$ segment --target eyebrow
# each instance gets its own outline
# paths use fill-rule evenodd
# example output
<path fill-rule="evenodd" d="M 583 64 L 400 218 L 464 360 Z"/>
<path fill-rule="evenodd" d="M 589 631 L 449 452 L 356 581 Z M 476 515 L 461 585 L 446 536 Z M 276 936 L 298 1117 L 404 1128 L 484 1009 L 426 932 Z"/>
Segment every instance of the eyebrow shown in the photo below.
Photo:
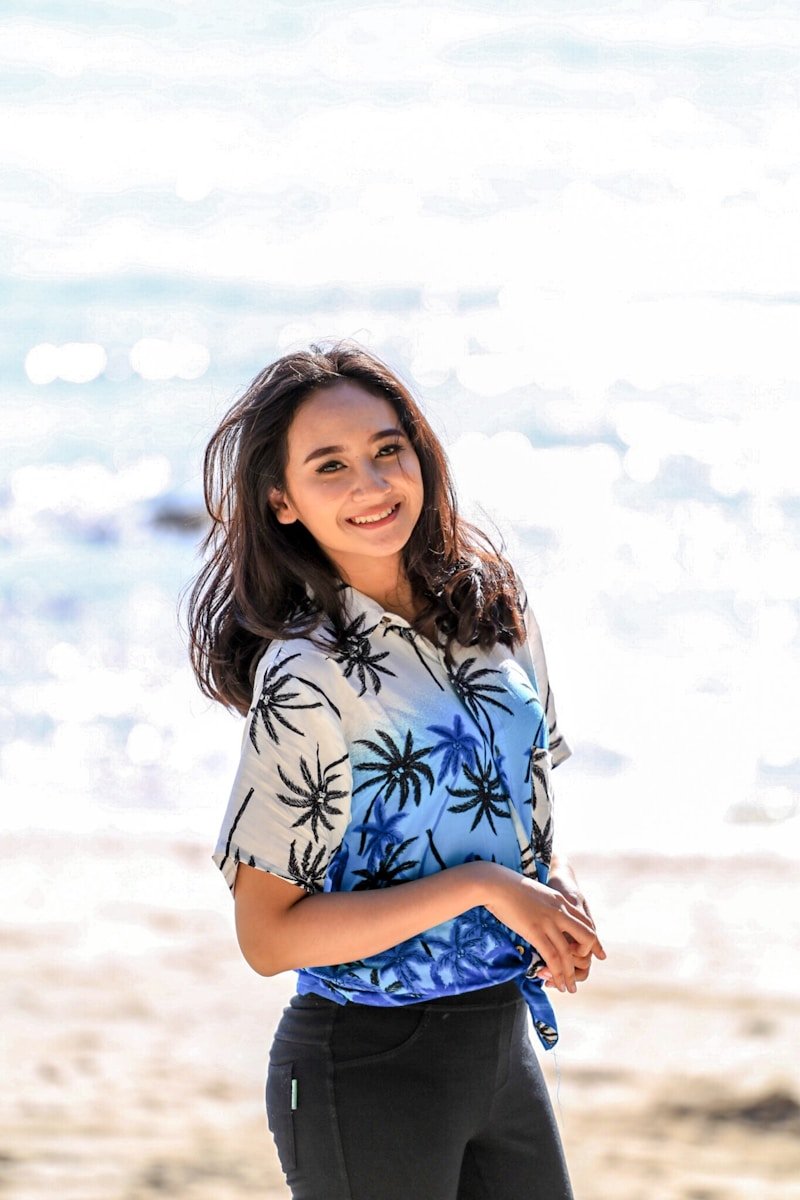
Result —
<path fill-rule="evenodd" d="M 319 448 L 311 452 L 304 460 L 303 465 L 315 459 L 333 454 L 345 452 L 346 447 L 339 445 L 333 445 Z M 398 428 L 389 428 L 376 433 L 370 436 L 368 442 L 373 443 L 387 437 L 405 436 L 403 431 Z"/>

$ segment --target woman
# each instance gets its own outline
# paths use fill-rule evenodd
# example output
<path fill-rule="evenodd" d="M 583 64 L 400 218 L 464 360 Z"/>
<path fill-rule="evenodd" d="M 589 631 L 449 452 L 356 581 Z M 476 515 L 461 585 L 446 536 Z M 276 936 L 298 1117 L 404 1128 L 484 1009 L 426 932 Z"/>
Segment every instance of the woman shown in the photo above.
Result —
<path fill-rule="evenodd" d="M 550 768 L 571 753 L 559 733 L 539 631 L 515 572 L 482 534 L 459 517 L 442 447 L 406 387 L 383 363 L 355 344 L 283 356 L 258 376 L 224 419 L 206 453 L 206 497 L 214 523 L 206 544 L 210 554 L 191 595 L 192 661 L 203 691 L 246 716 L 240 764 L 214 856 L 234 894 L 237 937 L 245 960 L 261 975 L 297 969 L 297 990 L 275 1033 L 267 1082 L 268 1119 L 294 1200 L 464 1200 L 572 1196 L 558 1133 L 527 1029 L 528 1011 L 545 1048 L 558 1038 L 545 985 L 573 992 L 603 950 L 573 874 L 552 852 Z"/>

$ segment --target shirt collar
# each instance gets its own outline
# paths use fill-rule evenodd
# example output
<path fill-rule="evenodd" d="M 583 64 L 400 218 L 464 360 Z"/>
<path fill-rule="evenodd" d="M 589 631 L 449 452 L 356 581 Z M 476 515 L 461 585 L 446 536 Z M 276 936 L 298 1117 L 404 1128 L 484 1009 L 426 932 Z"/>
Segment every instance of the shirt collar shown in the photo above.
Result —
<path fill-rule="evenodd" d="M 366 623 L 373 625 L 381 623 L 404 627 L 410 630 L 411 626 L 407 619 L 385 608 L 376 600 L 341 580 L 337 584 L 343 593 L 344 605 L 349 622 L 353 622 L 363 615 Z M 310 584 L 306 582 L 306 592 L 310 598 L 314 600 L 314 593 Z"/>

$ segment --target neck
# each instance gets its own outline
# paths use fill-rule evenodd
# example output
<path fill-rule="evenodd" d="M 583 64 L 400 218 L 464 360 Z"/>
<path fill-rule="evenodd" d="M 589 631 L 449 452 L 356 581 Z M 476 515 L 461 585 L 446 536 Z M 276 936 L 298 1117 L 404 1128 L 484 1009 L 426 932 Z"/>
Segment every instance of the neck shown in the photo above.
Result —
<path fill-rule="evenodd" d="M 418 607 L 411 584 L 401 566 L 383 563 L 379 560 L 373 560 L 367 564 L 368 569 L 356 572 L 346 572 L 340 568 L 340 575 L 344 582 L 379 603 L 387 610 L 403 617 L 410 622 L 414 620 Z"/>

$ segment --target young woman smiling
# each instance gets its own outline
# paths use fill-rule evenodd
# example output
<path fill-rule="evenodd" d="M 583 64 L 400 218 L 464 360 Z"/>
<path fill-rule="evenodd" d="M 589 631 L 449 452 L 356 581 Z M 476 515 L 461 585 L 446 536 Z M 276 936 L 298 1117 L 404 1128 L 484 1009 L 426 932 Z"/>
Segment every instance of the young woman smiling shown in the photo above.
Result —
<path fill-rule="evenodd" d="M 527 1027 L 528 1014 L 545 1049 L 558 1039 L 546 986 L 572 992 L 604 949 L 568 862 L 552 853 L 552 768 L 571 753 L 558 729 L 540 633 L 517 574 L 482 533 L 459 517 L 444 452 L 405 384 L 383 363 L 354 343 L 287 355 L 264 369 L 226 416 L 207 449 L 208 558 L 189 599 L 193 665 L 203 692 L 246 716 L 241 758 L 214 856 L 234 894 L 237 937 L 245 960 L 262 975 L 297 969 L 297 990 L 275 1033 L 267 1081 L 267 1115 L 294 1200 L 464 1200 L 572 1196 L 561 1145 Z"/>

